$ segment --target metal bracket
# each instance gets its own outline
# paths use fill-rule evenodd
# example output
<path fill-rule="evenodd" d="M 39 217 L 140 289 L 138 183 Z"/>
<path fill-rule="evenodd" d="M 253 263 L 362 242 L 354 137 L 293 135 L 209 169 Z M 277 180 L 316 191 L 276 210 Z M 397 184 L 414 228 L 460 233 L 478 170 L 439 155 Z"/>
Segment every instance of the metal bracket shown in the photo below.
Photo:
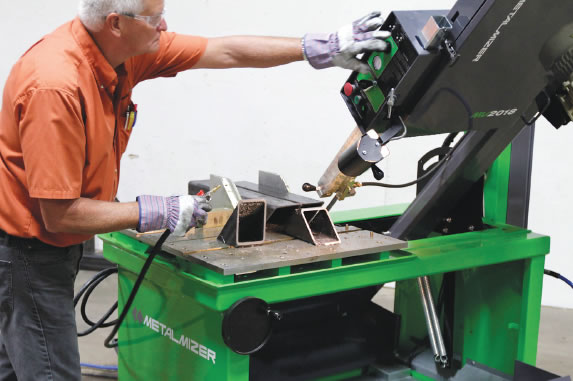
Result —
<path fill-rule="evenodd" d="M 441 43 L 446 37 L 446 35 L 453 27 L 451 23 L 447 17 L 441 16 L 431 16 L 421 32 L 421 41 L 425 50 L 430 50 L 438 48 Z"/>
<path fill-rule="evenodd" d="M 218 176 L 211 174 L 210 177 L 210 189 L 214 189 L 216 187 L 220 185 L 221 189 L 212 195 L 211 204 L 214 209 L 235 209 L 241 199 L 241 197 L 237 188 L 233 182 L 229 179 L 225 177 Z"/>

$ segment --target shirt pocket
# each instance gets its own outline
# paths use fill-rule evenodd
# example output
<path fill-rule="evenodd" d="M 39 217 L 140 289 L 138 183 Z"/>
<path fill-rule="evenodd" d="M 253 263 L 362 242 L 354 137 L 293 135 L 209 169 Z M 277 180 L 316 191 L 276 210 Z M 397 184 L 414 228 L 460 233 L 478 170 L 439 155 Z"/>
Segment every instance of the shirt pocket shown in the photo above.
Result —
<path fill-rule="evenodd" d="M 0 261 L 0 318 L 5 315 L 12 312 L 13 308 L 12 271 L 12 263 L 7 261 Z"/>
<path fill-rule="evenodd" d="M 119 119 L 118 138 L 118 148 L 121 155 L 125 152 L 129 139 L 134 127 L 137 120 L 137 107 L 131 100 L 128 102 L 126 102 L 126 106 L 124 106 L 123 111 Z"/>

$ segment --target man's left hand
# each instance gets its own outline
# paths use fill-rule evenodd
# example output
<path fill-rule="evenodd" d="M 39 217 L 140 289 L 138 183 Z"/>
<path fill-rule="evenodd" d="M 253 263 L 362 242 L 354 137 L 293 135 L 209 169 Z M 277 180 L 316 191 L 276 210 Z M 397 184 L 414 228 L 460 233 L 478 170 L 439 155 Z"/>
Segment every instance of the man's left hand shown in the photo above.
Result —
<path fill-rule="evenodd" d="M 355 57 L 360 54 L 375 51 L 387 51 L 391 45 L 384 40 L 391 36 L 391 32 L 378 30 L 382 26 L 383 22 L 380 12 L 373 12 L 350 24 L 339 29 L 336 33 L 328 34 L 306 34 L 303 38 L 303 50 L 305 57 L 314 68 L 319 69 L 336 66 L 364 73 L 370 73 L 368 65 Z"/>

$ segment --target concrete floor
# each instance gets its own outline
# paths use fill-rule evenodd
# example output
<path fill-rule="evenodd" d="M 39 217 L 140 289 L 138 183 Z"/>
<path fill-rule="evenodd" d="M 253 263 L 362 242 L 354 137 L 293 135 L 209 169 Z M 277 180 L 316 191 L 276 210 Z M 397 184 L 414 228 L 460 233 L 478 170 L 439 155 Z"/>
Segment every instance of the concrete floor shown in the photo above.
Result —
<path fill-rule="evenodd" d="M 560 309 L 547 307 L 543 307 L 541 311 L 541 323 L 538 349 L 537 366 L 543 369 L 558 375 L 573 375 L 573 310 Z M 110 366 L 117 366 L 117 356 L 114 350 L 106 348 L 102 345 L 112 328 L 98 330 L 90 335 L 79 338 L 80 351 L 82 363 Z M 88 316 L 94 321 L 100 318 L 113 304 L 117 298 L 116 276 L 112 275 L 97 288 L 90 298 L 87 310 Z M 93 370 L 84 366 L 83 370 L 84 376 L 82 381 L 98 381 L 103 377 L 116 378 L 116 372 Z M 389 310 L 393 309 L 394 290 L 390 288 L 383 288 L 376 298 L 376 302 Z M 96 273 L 88 271 L 80 271 L 76 283 L 76 291 Z M 77 311 L 78 329 L 83 331 L 86 327 Z"/>

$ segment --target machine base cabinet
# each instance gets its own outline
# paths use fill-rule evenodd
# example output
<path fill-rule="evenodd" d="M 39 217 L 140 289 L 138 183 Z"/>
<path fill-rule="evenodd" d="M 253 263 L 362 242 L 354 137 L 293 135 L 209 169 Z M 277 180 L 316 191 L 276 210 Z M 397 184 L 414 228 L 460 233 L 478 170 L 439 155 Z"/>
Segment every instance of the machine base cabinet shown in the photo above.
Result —
<path fill-rule="evenodd" d="M 534 365 L 536 356 L 544 259 L 549 250 L 549 238 L 517 227 L 498 225 L 482 231 L 410 241 L 407 249 L 335 259 L 244 274 L 224 275 L 189 260 L 167 254 L 154 261 L 119 332 L 119 380 L 286 380 L 389 379 L 387 374 L 401 374 L 416 379 L 445 379 L 475 368 L 511 377 L 516 359 Z M 119 266 L 119 305 L 121 311 L 146 257 L 149 246 L 121 233 L 103 235 L 105 257 Z M 269 316 L 269 325 L 247 314 L 238 323 L 248 331 L 243 337 L 262 337 L 265 344 L 249 355 L 236 353 L 225 342 L 223 335 L 224 316 L 231 306 L 245 298 L 258 298 L 268 305 L 268 310 L 254 312 Z M 430 274 L 434 302 L 451 362 L 448 368 L 442 369 L 431 361 L 424 361 L 430 348 L 416 278 Z M 397 281 L 394 309 L 392 313 L 370 301 L 381 286 L 392 281 Z"/>

